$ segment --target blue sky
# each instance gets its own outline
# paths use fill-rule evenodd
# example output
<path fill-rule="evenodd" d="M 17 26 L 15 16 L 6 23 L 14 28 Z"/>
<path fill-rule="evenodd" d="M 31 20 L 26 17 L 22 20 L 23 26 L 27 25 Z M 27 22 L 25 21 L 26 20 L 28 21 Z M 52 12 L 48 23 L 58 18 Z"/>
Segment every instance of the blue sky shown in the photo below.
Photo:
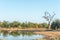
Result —
<path fill-rule="evenodd" d="M 56 14 L 54 18 L 55 19 L 60 19 L 60 0 L 0 0 L 0 21 L 5 21 L 3 20 L 10 21 L 14 21 L 27 22 L 25 21 L 30 22 L 28 21 L 33 22 L 40 22 L 38 23 L 42 22 L 46 22 L 45 21 L 42 17 L 43 16 L 45 11 L 51 12 L 50 13 L 52 16 L 54 11 Z"/>

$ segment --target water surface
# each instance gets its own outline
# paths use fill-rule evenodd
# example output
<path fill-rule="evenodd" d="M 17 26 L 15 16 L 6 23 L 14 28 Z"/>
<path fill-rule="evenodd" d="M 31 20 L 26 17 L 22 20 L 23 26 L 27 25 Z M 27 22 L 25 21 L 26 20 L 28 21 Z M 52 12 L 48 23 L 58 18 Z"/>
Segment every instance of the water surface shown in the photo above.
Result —
<path fill-rule="evenodd" d="M 3 32 L 1 33 L 0 34 L 0 39 L 9 40 L 34 40 L 38 38 L 43 38 L 45 36 L 37 34 L 35 34 L 31 33 L 33 32 L 13 32 L 9 33 L 7 32 Z"/>

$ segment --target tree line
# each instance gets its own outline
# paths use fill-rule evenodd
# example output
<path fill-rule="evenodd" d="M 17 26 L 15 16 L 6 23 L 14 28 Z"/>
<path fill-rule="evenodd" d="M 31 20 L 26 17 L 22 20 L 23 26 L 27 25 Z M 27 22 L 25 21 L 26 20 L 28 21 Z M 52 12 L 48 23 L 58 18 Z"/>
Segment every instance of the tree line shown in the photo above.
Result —
<path fill-rule="evenodd" d="M 5 28 L 9 28 L 13 27 L 14 29 L 14 27 L 25 28 L 47 28 L 48 26 L 48 24 L 46 23 L 36 23 L 28 22 L 24 22 L 12 21 L 14 22 L 2 21 L 4 22 L 0 22 L 0 27 Z"/>
<path fill-rule="evenodd" d="M 12 21 L 14 22 L 2 21 L 4 22 L 0 22 L 0 27 L 3 28 L 48 28 L 48 24 L 46 23 L 36 23 L 28 22 L 24 22 Z M 58 19 L 56 20 L 54 20 L 51 24 L 51 29 L 55 30 L 60 28 L 60 20 Z"/>

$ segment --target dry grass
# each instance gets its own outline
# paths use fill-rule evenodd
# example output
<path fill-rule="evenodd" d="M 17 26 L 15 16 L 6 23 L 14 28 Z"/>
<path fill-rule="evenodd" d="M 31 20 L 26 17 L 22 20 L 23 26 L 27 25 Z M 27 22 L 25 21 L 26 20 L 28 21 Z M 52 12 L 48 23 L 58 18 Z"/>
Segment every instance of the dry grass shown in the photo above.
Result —
<path fill-rule="evenodd" d="M 36 34 L 41 34 L 46 36 L 53 37 L 60 36 L 60 32 L 58 31 L 48 31 L 50 32 L 46 31 L 41 31 L 43 32 L 33 32 Z"/>
<path fill-rule="evenodd" d="M 18 28 L 0 28 L 0 30 L 48 30 L 45 28 L 24 28 L 26 29 Z"/>

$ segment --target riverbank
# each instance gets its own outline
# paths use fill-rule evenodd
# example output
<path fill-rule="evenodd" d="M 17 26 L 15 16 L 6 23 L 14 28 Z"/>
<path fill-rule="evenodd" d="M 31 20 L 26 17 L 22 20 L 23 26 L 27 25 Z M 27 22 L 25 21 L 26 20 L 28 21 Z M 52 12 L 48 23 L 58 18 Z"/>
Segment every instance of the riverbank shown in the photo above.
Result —
<path fill-rule="evenodd" d="M 23 31 L 28 32 L 26 31 L 30 32 L 30 31 L 36 34 L 41 34 L 46 36 L 53 37 L 60 36 L 60 31 L 45 31 L 48 29 L 42 28 L 27 28 L 23 29 L 19 28 L 0 28 L 0 32 L 1 30 L 6 31 L 14 31 L 18 30 L 19 31 Z"/>
<path fill-rule="evenodd" d="M 33 32 L 36 34 L 40 34 L 45 35 L 50 37 L 51 35 L 53 37 L 60 36 L 60 31 L 43 31 L 39 32 Z"/>
<path fill-rule="evenodd" d="M 19 30 L 39 30 L 43 31 L 48 29 L 45 28 L 0 28 L 0 30 L 4 30 L 8 31 L 8 30 L 12 31 Z"/>
<path fill-rule="evenodd" d="M 42 31 L 40 32 L 34 32 L 35 34 L 39 34 L 44 35 L 44 39 L 43 37 L 42 40 L 60 40 L 60 31 L 43 31 L 45 32 Z M 37 40 L 40 40 L 42 38 L 37 38 Z"/>

